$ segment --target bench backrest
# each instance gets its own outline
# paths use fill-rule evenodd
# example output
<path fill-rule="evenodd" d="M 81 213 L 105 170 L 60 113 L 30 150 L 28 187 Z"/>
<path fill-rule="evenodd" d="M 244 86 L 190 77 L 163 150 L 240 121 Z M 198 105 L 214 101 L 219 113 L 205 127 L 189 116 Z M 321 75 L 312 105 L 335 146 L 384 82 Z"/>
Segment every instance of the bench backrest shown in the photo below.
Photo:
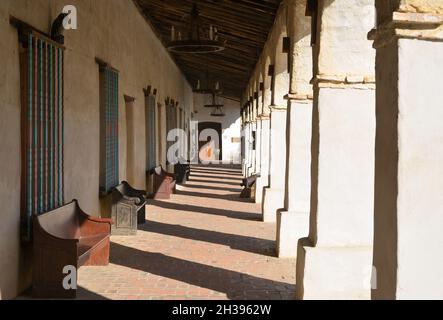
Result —
<path fill-rule="evenodd" d="M 119 185 L 114 188 L 123 195 L 127 195 L 128 192 L 127 189 L 126 185 L 122 183 L 122 184 Z"/>
<path fill-rule="evenodd" d="M 77 204 L 75 201 L 66 205 L 41 215 L 37 217 L 38 222 L 43 229 L 48 233 L 56 237 L 64 239 L 79 239 L 80 237 L 79 215 L 78 210 Z"/>

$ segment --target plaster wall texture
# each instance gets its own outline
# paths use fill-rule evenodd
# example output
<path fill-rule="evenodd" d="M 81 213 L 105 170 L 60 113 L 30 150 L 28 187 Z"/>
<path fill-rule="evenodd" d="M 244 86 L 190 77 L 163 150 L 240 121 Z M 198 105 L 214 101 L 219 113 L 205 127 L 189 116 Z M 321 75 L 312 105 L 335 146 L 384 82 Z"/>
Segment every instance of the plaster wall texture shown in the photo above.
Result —
<path fill-rule="evenodd" d="M 256 154 L 257 152 L 255 147 L 254 149 L 254 143 L 256 142 L 254 136 L 256 137 L 256 131 L 257 123 L 255 119 L 252 123 L 251 121 L 251 133 L 250 131 L 251 138 L 250 142 L 251 150 L 251 161 L 248 174 L 249 176 L 254 174 L 256 169 Z"/>
<path fill-rule="evenodd" d="M 311 82 L 313 73 L 313 65 L 311 41 L 311 18 L 306 16 L 306 1 L 302 0 L 291 0 L 288 4 L 288 31 L 291 38 L 291 47 L 290 89 L 290 93 L 299 94 L 312 95 L 312 86 Z"/>
<path fill-rule="evenodd" d="M 262 133 L 262 125 L 261 120 L 257 120 L 256 122 L 255 147 L 256 152 L 255 153 L 256 158 L 255 167 L 254 173 L 259 174 L 261 171 L 261 164 L 262 158 L 261 160 L 262 148 L 262 143 L 261 139 Z"/>
<path fill-rule="evenodd" d="M 399 11 L 408 12 L 426 13 L 430 13 L 443 14 L 443 0 L 397 0 L 398 6 Z"/>
<path fill-rule="evenodd" d="M 375 100 L 374 69 L 375 53 L 366 34 L 373 28 L 375 12 L 374 0 L 359 0 L 351 2 L 344 0 L 322 0 L 319 4 L 319 17 L 314 59 L 316 79 L 315 83 L 312 128 L 312 147 L 310 225 L 309 238 L 300 239 L 297 252 L 297 299 L 320 298 L 333 298 L 366 299 L 370 298 L 370 278 L 372 261 L 374 178 L 375 118 Z"/>
<path fill-rule="evenodd" d="M 309 219 L 310 205 L 311 183 L 311 143 L 312 121 L 312 101 L 299 102 L 295 101 L 290 101 L 290 105 L 288 111 L 288 137 L 287 158 L 286 181 L 284 209 L 277 213 L 277 252 L 279 257 L 295 257 L 297 253 L 297 244 L 299 239 L 309 236 Z"/>
<path fill-rule="evenodd" d="M 260 177 L 257 178 L 256 185 L 256 194 L 255 199 L 256 203 L 262 203 L 263 199 L 263 194 L 264 188 L 269 186 L 269 182 L 270 156 L 270 121 L 271 120 L 267 119 L 260 120 L 261 124 L 261 136 L 260 140 L 261 154 L 261 164 Z"/>
<path fill-rule="evenodd" d="M 221 123 L 222 127 L 222 149 L 223 147 L 222 161 L 228 163 L 235 161 L 240 164 L 241 154 L 241 142 L 233 142 L 232 139 L 235 138 L 239 141 L 241 134 L 241 119 L 239 110 L 240 108 L 238 102 L 230 99 L 223 98 L 219 98 L 219 102 L 224 104 L 225 117 L 214 117 L 209 114 L 214 110 L 211 108 L 205 108 L 204 105 L 207 104 L 212 103 L 212 96 L 199 94 L 194 94 L 194 112 L 196 112 L 193 119 L 195 121 L 204 122 L 208 121 Z"/>
<path fill-rule="evenodd" d="M 443 137 L 440 120 L 443 116 L 441 107 L 443 101 L 439 79 L 443 70 L 443 47 L 441 42 L 405 39 L 391 41 L 388 46 L 377 49 L 377 79 L 380 89 L 377 93 L 377 133 L 376 156 L 375 220 L 374 261 L 378 277 L 378 289 L 373 291 L 373 299 L 443 299 L 443 253 L 443 235 L 441 237 L 443 201 L 441 195 L 443 191 L 443 169 L 442 164 Z"/>
<path fill-rule="evenodd" d="M 288 169 L 286 179 L 287 179 L 285 207 L 290 211 L 309 212 L 310 204 L 311 178 L 311 146 L 312 124 L 312 101 L 301 102 L 291 101 L 288 113 L 288 127 L 289 143 L 287 153 Z"/>
<path fill-rule="evenodd" d="M 190 86 L 161 43 L 132 2 L 113 0 L 73 0 L 69 2 L 78 10 L 78 29 L 65 32 L 65 133 L 65 200 L 78 199 L 83 209 L 93 215 L 101 214 L 98 192 L 99 188 L 99 73 L 95 58 L 104 60 L 120 71 L 119 112 L 120 180 L 126 179 L 126 115 L 123 94 L 134 97 L 134 143 L 137 147 L 134 154 L 134 187 L 145 188 L 145 159 L 144 94 L 142 89 L 150 85 L 158 89 L 158 101 L 163 101 L 168 96 L 178 101 L 187 109 L 192 108 L 192 94 Z M 0 294 L 3 299 L 13 298 L 22 289 L 18 285 L 19 242 L 20 192 L 20 96 L 18 45 L 17 30 L 8 24 L 10 14 L 47 33 L 52 22 L 67 2 L 59 0 L 2 0 L 0 4 L 0 36 L 2 43 L 0 50 L 0 103 L 4 112 L 0 120 L 0 133 L 3 142 L 0 156 L 1 162 L 0 202 L 3 206 L 0 233 Z"/>
<path fill-rule="evenodd" d="M 293 0 L 288 2 L 288 9 L 289 21 L 293 21 L 288 28 L 291 39 L 291 64 L 290 71 L 291 79 L 290 94 L 304 100 L 290 100 L 287 115 L 287 154 L 285 198 L 284 209 L 277 213 L 277 253 L 279 257 L 295 257 L 297 253 L 297 244 L 299 239 L 309 236 L 309 219 L 311 184 L 311 147 L 312 125 L 312 100 L 307 99 L 313 95 L 311 81 L 313 64 L 311 42 L 311 19 L 305 16 L 306 10 L 306 1 Z"/>
<path fill-rule="evenodd" d="M 319 23 L 318 51 L 318 56 L 317 75 L 338 76 L 373 76 L 374 72 L 375 50 L 372 50 L 371 42 L 367 40 L 367 34 L 374 26 L 375 17 L 374 0 L 357 0 L 353 1 L 343 0 L 321 0 L 319 16 L 322 16 Z"/>
<path fill-rule="evenodd" d="M 374 107 L 375 103 L 375 91 L 371 90 L 322 88 L 319 93 L 317 102 L 314 106 L 313 125 L 313 144 L 312 149 L 313 161 L 311 205 L 311 220 L 310 237 L 317 246 L 347 246 L 368 245 L 372 242 L 374 175 L 375 117 Z"/>
<path fill-rule="evenodd" d="M 371 276 L 372 269 L 371 265 L 372 247 L 313 247 L 306 243 L 306 239 L 302 239 L 298 247 L 297 260 L 297 274 L 296 279 L 297 283 L 296 294 L 296 299 L 313 300 L 370 300 Z"/>
<path fill-rule="evenodd" d="M 275 222 L 277 210 L 284 207 L 285 176 L 286 160 L 286 110 L 277 110 L 275 109 L 271 111 L 270 144 L 270 179 L 269 188 L 265 188 L 263 204 L 263 220 L 266 222 Z"/>
<path fill-rule="evenodd" d="M 249 129 L 250 125 L 251 124 L 247 123 L 243 126 L 242 131 L 242 133 L 244 137 L 245 149 L 244 153 L 243 166 L 243 174 L 246 178 L 248 176 L 247 173 L 247 171 L 249 166 L 250 152 L 250 142 Z"/>

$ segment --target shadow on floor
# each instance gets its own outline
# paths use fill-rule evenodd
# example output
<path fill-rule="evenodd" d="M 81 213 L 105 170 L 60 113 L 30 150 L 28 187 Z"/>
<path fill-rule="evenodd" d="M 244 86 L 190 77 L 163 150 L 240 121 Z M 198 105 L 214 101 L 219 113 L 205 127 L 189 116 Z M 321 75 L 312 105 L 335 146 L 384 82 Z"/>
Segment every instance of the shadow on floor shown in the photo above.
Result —
<path fill-rule="evenodd" d="M 222 209 L 204 207 L 184 204 L 181 204 L 156 200 L 149 200 L 148 204 L 151 205 L 166 209 L 180 211 L 185 211 L 194 212 L 212 215 L 225 216 L 229 218 L 244 220 L 257 221 L 261 221 L 261 217 L 260 214 L 255 213 L 234 211 Z M 149 211 L 147 214 L 149 215 Z"/>
<path fill-rule="evenodd" d="M 90 291 L 82 287 L 78 287 L 77 292 L 77 300 L 111 300 L 109 299 L 96 293 Z"/>
<path fill-rule="evenodd" d="M 220 268 L 198 263 L 167 256 L 162 254 L 143 251 L 111 242 L 111 255 L 110 262 L 119 265 L 146 272 L 156 275 L 180 281 L 188 284 L 205 288 L 219 292 L 225 293 L 229 299 L 242 300 L 264 299 L 268 300 L 289 299 L 294 295 L 295 290 L 295 286 L 284 282 L 274 281 Z"/>
<path fill-rule="evenodd" d="M 109 299 L 101 295 L 94 292 L 88 290 L 80 286 L 78 286 L 77 291 L 77 296 L 75 300 L 106 300 L 110 300 Z M 32 289 L 28 289 L 22 294 L 14 300 L 67 300 L 73 300 L 75 299 L 38 299 L 32 298 Z"/>
<path fill-rule="evenodd" d="M 239 187 L 237 188 L 218 187 L 210 185 L 200 185 L 188 184 L 190 183 L 184 185 L 188 188 L 203 189 L 210 189 L 223 191 L 230 192 L 238 192 L 240 195 L 240 193 L 242 189 L 238 183 Z M 191 182 L 193 182 L 193 180 L 188 181 Z"/>
<path fill-rule="evenodd" d="M 238 194 L 234 194 L 220 195 L 207 193 L 199 192 L 186 191 L 182 190 L 177 190 L 176 193 L 178 195 L 194 197 L 201 198 L 206 198 L 224 200 L 240 202 L 247 203 L 254 203 L 253 199 L 249 198 L 240 198 L 239 193 Z"/>
<path fill-rule="evenodd" d="M 242 168 L 241 169 L 241 165 L 225 164 L 193 164 L 192 163 L 191 168 L 207 169 L 220 170 L 218 169 L 224 170 L 228 170 L 237 172 L 241 172 Z"/>
<path fill-rule="evenodd" d="M 275 257 L 275 241 L 239 235 L 192 228 L 180 225 L 168 224 L 152 221 L 148 221 L 145 225 L 139 226 L 139 230 L 165 235 L 179 237 L 186 239 L 201 241 L 228 246 L 233 249 L 257 254 Z"/>
<path fill-rule="evenodd" d="M 235 178 L 239 178 L 243 177 L 242 173 L 240 172 L 231 171 L 215 170 L 203 169 L 199 169 L 191 168 L 191 174 L 194 173 L 202 173 L 214 175 L 224 175 L 226 176 Z"/>
<path fill-rule="evenodd" d="M 242 177 L 241 176 L 237 177 L 231 177 L 216 175 L 211 175 L 195 174 L 191 173 L 190 177 L 192 178 L 196 177 L 197 179 L 199 178 L 214 179 L 226 181 L 224 180 L 226 180 L 230 182 L 236 182 L 240 183 L 242 179 Z M 223 181 L 219 181 L 221 182 Z"/>
<path fill-rule="evenodd" d="M 236 186 L 240 186 L 241 181 L 239 180 L 236 181 L 238 182 L 228 181 L 220 181 L 222 180 L 217 177 L 214 177 L 213 180 L 195 179 L 191 174 L 189 182 L 192 182 L 204 184 L 208 184 L 209 187 L 212 187 L 214 185 L 223 185 Z"/>

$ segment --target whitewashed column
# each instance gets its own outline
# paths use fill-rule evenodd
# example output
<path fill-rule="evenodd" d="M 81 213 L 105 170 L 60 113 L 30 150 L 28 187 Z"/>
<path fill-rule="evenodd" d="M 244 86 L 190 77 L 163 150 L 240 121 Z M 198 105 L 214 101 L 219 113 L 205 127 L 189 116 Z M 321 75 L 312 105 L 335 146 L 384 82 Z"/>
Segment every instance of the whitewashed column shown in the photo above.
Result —
<path fill-rule="evenodd" d="M 249 101 L 246 107 L 246 120 L 244 132 L 245 140 L 245 158 L 244 167 L 245 177 L 249 176 L 250 165 L 251 161 L 251 142 L 250 144 L 251 138 L 250 130 L 251 126 L 251 117 L 250 106 Z"/>
<path fill-rule="evenodd" d="M 374 27 L 375 11 L 374 0 L 320 0 L 318 4 L 318 18 L 316 43 L 313 117 L 310 225 L 309 237 L 301 239 L 298 245 L 296 279 L 296 295 L 298 299 L 370 299 L 370 280 L 372 264 L 375 124 L 375 93 L 374 74 L 375 52 L 367 38 L 368 30 Z"/>
<path fill-rule="evenodd" d="M 374 264 L 375 268 L 372 299 L 443 299 L 443 125 L 443 0 L 423 1 L 398 1 L 396 6 L 389 7 L 385 1 L 377 1 L 378 27 L 370 35 L 377 50 L 376 69 L 377 91 L 377 118 L 375 182 Z"/>
<path fill-rule="evenodd" d="M 289 91 L 289 76 L 287 58 L 287 54 L 282 52 L 283 43 L 283 39 L 286 35 L 286 23 L 281 33 L 276 49 L 275 73 L 275 78 L 273 103 L 270 107 L 270 176 L 269 187 L 264 189 L 264 199 L 262 207 L 263 217 L 263 222 L 276 222 L 277 218 L 277 210 L 284 207 L 285 183 L 286 153 L 286 119 L 288 102 L 285 98 Z M 286 10 L 280 17 L 286 17 Z"/>
<path fill-rule="evenodd" d="M 260 116 L 263 105 L 263 103 L 262 94 L 260 94 L 261 90 L 260 82 L 258 82 L 257 85 L 257 89 L 258 91 L 256 100 L 257 104 L 256 109 L 256 126 L 255 157 L 255 170 L 254 174 L 259 175 L 261 174 L 261 152 L 262 150 L 261 145 L 262 141 L 261 140 L 262 136 L 261 135 L 262 125 Z M 254 196 L 254 199 L 258 198 L 257 197 L 257 192 L 256 192 Z M 255 190 L 257 191 L 257 188 L 255 186 Z"/>
<path fill-rule="evenodd" d="M 263 196 L 264 188 L 268 187 L 269 183 L 270 157 L 270 113 L 269 108 L 271 104 L 271 84 L 270 77 L 264 76 L 263 84 L 263 103 L 261 112 L 258 117 L 260 119 L 261 125 L 260 142 L 261 156 L 260 175 L 257 179 L 256 184 L 256 192 L 255 203 L 263 203 Z M 268 65 L 265 66 L 264 74 L 267 74 L 268 70 L 267 69 Z"/>
<path fill-rule="evenodd" d="M 285 200 L 285 206 L 283 210 L 277 212 L 277 256 L 282 257 L 296 257 L 298 240 L 309 235 L 309 218 L 311 183 L 311 144 L 312 122 L 312 87 L 310 83 L 312 76 L 311 18 L 306 16 L 306 0 L 289 0 L 288 5 L 288 27 L 291 43 L 291 68 L 290 72 L 291 80 L 290 93 L 287 97 L 289 101 L 287 120 L 287 131 L 288 135 Z"/>
<path fill-rule="evenodd" d="M 256 105 L 254 97 L 252 100 L 251 107 L 250 120 L 250 124 L 249 137 L 250 141 L 249 145 L 250 149 L 250 162 L 248 168 L 248 177 L 254 174 L 255 172 L 255 167 L 256 161 L 255 156 L 256 152 L 254 148 L 253 148 L 255 141 L 254 137 L 254 133 L 256 130 L 256 116 L 255 111 Z"/>

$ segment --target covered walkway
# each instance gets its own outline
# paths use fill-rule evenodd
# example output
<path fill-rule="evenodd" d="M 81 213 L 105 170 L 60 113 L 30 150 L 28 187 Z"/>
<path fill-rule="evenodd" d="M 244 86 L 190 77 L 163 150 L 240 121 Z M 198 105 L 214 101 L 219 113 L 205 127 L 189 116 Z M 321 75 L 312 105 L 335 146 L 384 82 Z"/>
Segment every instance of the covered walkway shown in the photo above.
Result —
<path fill-rule="evenodd" d="M 275 257 L 275 225 L 260 222 L 260 205 L 239 199 L 241 175 L 241 170 L 233 167 L 213 167 L 193 166 L 191 180 L 184 186 L 180 186 L 171 200 L 151 201 L 146 210 L 148 220 L 147 224 L 139 228 L 137 237 L 111 237 L 110 265 L 106 267 L 84 267 L 79 270 L 79 286 L 78 299 L 273 299 L 293 299 L 295 295 L 295 259 L 279 259 Z"/>

